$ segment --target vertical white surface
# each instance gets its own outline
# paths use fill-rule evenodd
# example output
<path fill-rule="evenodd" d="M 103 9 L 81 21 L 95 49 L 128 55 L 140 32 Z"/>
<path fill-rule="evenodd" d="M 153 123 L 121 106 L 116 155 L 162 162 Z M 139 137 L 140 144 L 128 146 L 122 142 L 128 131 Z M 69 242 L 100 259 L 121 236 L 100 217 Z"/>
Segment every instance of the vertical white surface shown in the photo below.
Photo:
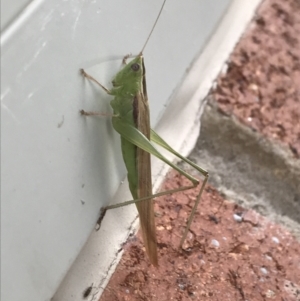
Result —
<path fill-rule="evenodd" d="M 9 26 L 9 23 L 13 23 L 16 18 L 17 20 L 19 14 L 25 9 L 27 5 L 34 1 L 28 0 L 2 0 L 1 3 L 1 31 Z"/>
<path fill-rule="evenodd" d="M 106 275 L 108 268 L 119 255 L 117 246 L 125 239 L 135 215 L 134 206 L 123 208 L 110 214 L 98 233 L 92 232 L 101 207 L 110 202 L 126 173 L 121 157 L 119 137 L 112 129 L 109 118 L 83 118 L 78 113 L 80 109 L 110 112 L 109 102 L 110 97 L 80 77 L 79 69 L 84 68 L 109 88 L 111 78 L 118 70 L 123 56 L 128 53 L 138 53 L 145 40 L 163 1 L 116 0 L 58 1 L 34 1 L 30 9 L 11 25 L 2 35 L 1 120 L 1 240 L 1 300 L 50 300 L 63 279 L 65 279 L 53 300 L 80 300 L 83 290 L 92 283 L 97 287 Z M 184 77 L 186 70 L 212 34 L 230 2 L 217 0 L 207 1 L 186 0 L 182 1 L 168 1 L 155 31 L 144 53 L 147 72 L 147 80 L 153 127 L 162 116 L 171 94 Z M 120 198 L 125 200 L 131 198 L 119 189 Z M 77 256 L 76 264 L 70 268 Z"/>

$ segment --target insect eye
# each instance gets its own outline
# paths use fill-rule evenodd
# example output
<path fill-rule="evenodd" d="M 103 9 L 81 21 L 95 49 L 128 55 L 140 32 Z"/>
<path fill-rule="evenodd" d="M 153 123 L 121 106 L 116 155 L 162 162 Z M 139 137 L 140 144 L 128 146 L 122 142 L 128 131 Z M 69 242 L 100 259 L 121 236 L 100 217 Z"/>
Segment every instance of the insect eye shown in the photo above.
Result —
<path fill-rule="evenodd" d="M 134 63 L 133 65 L 132 63 L 131 69 L 136 72 L 137 71 L 139 71 L 140 67 L 140 65 L 136 63 Z"/>

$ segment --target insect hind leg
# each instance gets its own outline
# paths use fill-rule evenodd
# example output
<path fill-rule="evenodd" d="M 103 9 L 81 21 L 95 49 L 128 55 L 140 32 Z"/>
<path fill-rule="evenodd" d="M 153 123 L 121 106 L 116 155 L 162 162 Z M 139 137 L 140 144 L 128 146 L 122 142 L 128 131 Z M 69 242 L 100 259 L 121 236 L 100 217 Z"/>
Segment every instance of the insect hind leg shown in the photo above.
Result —
<path fill-rule="evenodd" d="M 207 173 L 202 183 L 199 194 L 198 195 L 196 200 L 189 217 L 187 222 L 185 230 L 180 242 L 180 245 L 179 245 L 181 249 L 183 248 L 183 244 L 186 238 L 195 214 L 197 210 L 197 208 L 201 199 L 201 197 L 207 182 L 209 177 L 209 174 Z"/>

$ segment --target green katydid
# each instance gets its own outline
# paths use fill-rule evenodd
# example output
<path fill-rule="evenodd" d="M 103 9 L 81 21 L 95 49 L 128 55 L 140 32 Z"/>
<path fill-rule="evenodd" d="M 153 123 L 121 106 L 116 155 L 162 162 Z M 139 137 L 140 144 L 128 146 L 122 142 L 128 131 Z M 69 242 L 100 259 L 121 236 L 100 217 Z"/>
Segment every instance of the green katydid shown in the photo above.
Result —
<path fill-rule="evenodd" d="M 180 243 L 180 248 L 186 237 L 206 183 L 208 179 L 208 172 L 189 160 L 179 154 L 170 146 L 154 131 L 150 127 L 150 118 L 146 86 L 145 71 L 143 52 L 154 29 L 165 4 L 166 0 L 164 1 L 156 20 L 146 41 L 140 53 L 130 62 L 126 65 L 126 61 L 129 56 L 125 56 L 123 60 L 125 66 L 117 73 L 112 82 L 113 86 L 111 90 L 106 88 L 83 70 L 80 71 L 86 78 L 95 82 L 110 95 L 114 96 L 110 103 L 113 109 L 112 124 L 114 129 L 120 134 L 123 159 L 127 169 L 129 186 L 133 199 L 129 201 L 108 206 L 102 208 L 98 223 L 99 228 L 107 210 L 124 206 L 135 203 L 138 210 L 143 239 L 146 251 L 152 264 L 156 266 L 158 264 L 155 222 L 154 217 L 153 198 L 160 196 L 194 188 L 200 184 L 198 180 L 184 171 L 164 157 L 155 147 L 153 143 L 157 144 L 164 148 L 196 169 L 204 176 L 200 191 L 188 220 L 186 228 Z M 173 190 L 165 191 L 156 194 L 152 194 L 152 187 L 150 154 L 155 156 L 182 174 L 191 181 L 191 185 Z M 102 115 L 92 112 L 86 112 L 82 110 L 81 115 Z"/>

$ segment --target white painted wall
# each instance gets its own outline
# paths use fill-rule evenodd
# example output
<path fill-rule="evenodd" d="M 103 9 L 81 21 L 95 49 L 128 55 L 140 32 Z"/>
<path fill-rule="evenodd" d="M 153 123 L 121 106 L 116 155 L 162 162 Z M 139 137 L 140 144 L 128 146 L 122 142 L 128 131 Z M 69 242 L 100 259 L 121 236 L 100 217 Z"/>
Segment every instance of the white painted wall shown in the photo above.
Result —
<path fill-rule="evenodd" d="M 15 21 L 14 20 L 18 18 L 19 14 L 20 14 L 25 10 L 27 5 L 31 3 L 31 1 L 29 0 L 2 0 L 1 3 L 1 28 L 1 32 L 11 24 Z"/>
<path fill-rule="evenodd" d="M 149 1 L 129 0 L 91 1 L 59 0 L 47 1 L 35 0 L 15 19 L 16 13 L 20 8 L 16 2 L 6 2 L 7 16 L 1 38 L 2 55 L 1 60 L 1 235 L 1 300 L 19 301 L 48 300 L 57 292 L 52 300 L 81 300 L 84 288 L 94 283 L 93 293 L 96 297 L 107 280 L 106 273 L 111 272 L 121 253 L 117 253 L 120 244 L 134 227 L 132 223 L 136 214 L 133 206 L 112 211 L 108 213 L 99 232 L 93 231 L 100 207 L 111 201 L 126 174 L 121 157 L 119 138 L 113 131 L 109 118 L 82 118 L 78 113 L 80 109 L 110 112 L 109 97 L 96 87 L 85 81 L 79 76 L 79 69 L 84 68 L 109 87 L 111 77 L 116 73 L 125 54 L 139 52 L 160 8 L 161 0 Z M 194 139 L 185 143 L 190 148 L 199 129 L 199 121 L 194 119 L 201 113 L 201 100 L 251 15 L 259 0 L 235 0 L 230 7 L 231 15 L 226 14 L 227 28 L 210 47 L 199 56 L 216 28 L 231 1 L 227 0 L 187 0 L 183 1 L 168 1 L 155 31 L 144 53 L 147 71 L 148 91 L 152 116 L 152 122 L 170 143 L 174 142 L 178 149 L 194 129 Z M 214 53 L 220 51 L 221 43 L 230 32 L 235 33 L 232 43 L 223 49 L 217 67 L 211 69 Z M 125 183 L 114 198 L 123 200 L 129 199 Z M 165 108 L 179 83 L 183 83 L 172 98 L 172 107 Z M 187 69 L 193 60 L 200 56 L 188 73 Z M 165 111 L 165 120 L 156 125 Z M 154 172 L 155 178 L 158 171 L 157 167 Z"/>

